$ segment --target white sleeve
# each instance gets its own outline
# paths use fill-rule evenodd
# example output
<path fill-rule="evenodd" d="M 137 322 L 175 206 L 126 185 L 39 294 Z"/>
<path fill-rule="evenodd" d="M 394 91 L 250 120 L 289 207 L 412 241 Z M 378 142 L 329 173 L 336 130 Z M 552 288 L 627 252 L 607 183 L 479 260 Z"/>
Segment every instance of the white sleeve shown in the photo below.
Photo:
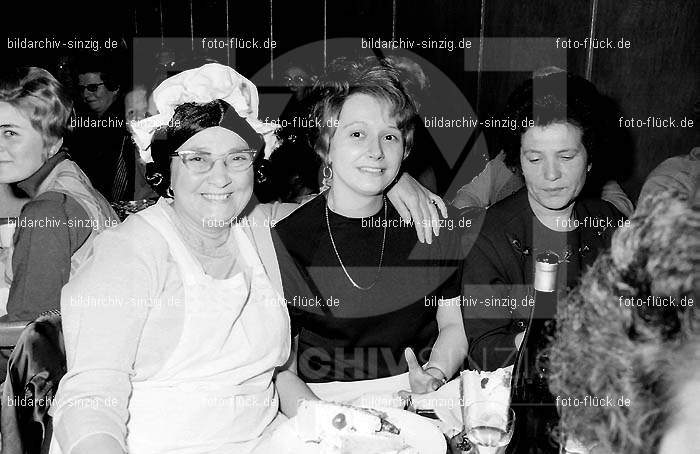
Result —
<path fill-rule="evenodd" d="M 96 434 L 107 434 L 116 439 L 125 450 L 126 424 L 128 417 L 128 400 L 132 390 L 131 380 L 137 350 L 149 309 L 148 298 L 157 298 L 156 265 L 162 259 L 158 240 L 148 233 L 156 232 L 142 219 L 134 219 L 101 234 L 95 239 L 93 255 L 63 289 L 61 300 L 62 319 L 68 371 L 61 381 L 52 410 L 54 418 L 54 433 L 64 453 L 69 453 L 81 440 Z"/>

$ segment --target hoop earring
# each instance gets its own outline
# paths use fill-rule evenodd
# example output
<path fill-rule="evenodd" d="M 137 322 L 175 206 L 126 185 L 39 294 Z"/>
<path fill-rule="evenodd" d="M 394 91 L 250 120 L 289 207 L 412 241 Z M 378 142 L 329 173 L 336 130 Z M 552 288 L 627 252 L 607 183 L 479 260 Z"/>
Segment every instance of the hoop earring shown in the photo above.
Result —
<path fill-rule="evenodd" d="M 267 161 L 263 159 L 259 164 L 254 166 L 255 184 L 261 185 L 266 184 L 269 180 L 267 168 Z"/>
<path fill-rule="evenodd" d="M 323 192 L 330 189 L 332 183 L 333 173 L 332 168 L 328 165 L 324 165 L 322 169 L 322 174 L 323 178 L 322 181 L 322 185 L 319 191 Z"/>
<path fill-rule="evenodd" d="M 171 187 L 168 187 L 166 191 L 166 196 L 169 198 L 174 198 L 174 193 Z"/>

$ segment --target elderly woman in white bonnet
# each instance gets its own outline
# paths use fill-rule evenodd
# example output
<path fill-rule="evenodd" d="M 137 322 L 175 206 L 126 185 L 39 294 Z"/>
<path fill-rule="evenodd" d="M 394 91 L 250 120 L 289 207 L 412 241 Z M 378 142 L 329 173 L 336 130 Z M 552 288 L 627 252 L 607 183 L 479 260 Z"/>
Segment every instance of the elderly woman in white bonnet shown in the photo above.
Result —
<path fill-rule="evenodd" d="M 292 379 L 276 385 L 272 378 L 276 368 L 285 364 L 290 356 L 290 327 L 269 229 L 277 211 L 288 212 L 290 207 L 252 203 L 255 164 L 274 143 L 273 126 L 258 122 L 256 86 L 230 68 L 214 63 L 173 76 L 155 90 L 154 99 L 160 113 L 133 126 L 136 141 L 152 158 L 150 177 L 155 189 L 163 196 L 156 204 L 136 214 L 98 239 L 91 260 L 62 292 L 62 310 L 68 371 L 61 381 L 52 412 L 54 416 L 54 436 L 50 451 L 68 453 L 249 453 L 284 417 L 279 411 L 279 399 L 294 400 L 300 391 Z"/>

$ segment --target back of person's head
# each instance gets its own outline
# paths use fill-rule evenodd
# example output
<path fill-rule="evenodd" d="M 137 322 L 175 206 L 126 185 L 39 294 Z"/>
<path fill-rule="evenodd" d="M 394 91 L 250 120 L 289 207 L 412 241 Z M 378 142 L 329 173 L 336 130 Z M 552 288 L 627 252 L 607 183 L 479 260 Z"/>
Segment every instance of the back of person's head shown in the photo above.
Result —
<path fill-rule="evenodd" d="M 560 305 L 557 317 L 557 333 L 549 351 L 550 365 L 550 391 L 563 399 L 570 397 L 582 399 L 586 396 L 609 397 L 614 401 L 614 406 L 567 406 L 561 410 L 563 432 L 587 444 L 599 443 L 605 451 L 617 454 L 646 454 L 657 453 L 660 441 L 672 423 L 671 398 L 678 390 L 672 375 L 675 370 L 689 365 L 674 363 L 675 353 L 697 337 L 700 320 L 700 312 L 695 307 L 700 286 L 700 210 L 692 205 L 687 197 L 674 192 L 661 192 L 645 199 L 631 218 L 630 224 L 619 229 L 613 236 L 611 250 L 601 255 L 583 277 L 580 285 Z"/>
<path fill-rule="evenodd" d="M 310 116 L 316 125 L 310 133 L 311 145 L 323 159 L 328 153 L 330 141 L 335 132 L 335 127 L 344 103 L 351 95 L 364 94 L 372 97 L 388 106 L 390 115 L 396 122 L 396 126 L 402 133 L 404 145 L 404 154 L 408 154 L 412 148 L 417 110 L 413 100 L 402 87 L 399 73 L 392 65 L 385 61 L 381 61 L 374 57 L 358 60 L 336 59 L 329 67 L 327 73 L 316 82 L 311 95 L 315 102 Z"/>
<path fill-rule="evenodd" d="M 697 197 L 698 188 L 700 188 L 700 147 L 695 147 L 686 155 L 675 156 L 667 159 L 653 169 L 646 179 L 638 197 L 639 202 L 650 195 L 666 190 L 674 190 L 685 194 L 690 197 Z M 694 203 L 700 203 L 699 199 Z"/>
<path fill-rule="evenodd" d="M 125 94 L 124 98 L 125 116 L 126 121 L 137 121 L 147 117 L 148 115 L 149 99 L 151 92 L 146 84 L 142 83 L 138 83 L 133 86 L 131 90 Z"/>
<path fill-rule="evenodd" d="M 72 113 L 72 102 L 65 92 L 62 85 L 45 69 L 34 67 L 21 67 L 4 71 L 0 76 L 0 102 L 6 102 L 23 113 L 30 120 L 31 126 L 41 134 L 45 145 L 52 145 L 65 136 L 70 130 L 69 120 Z"/>
<path fill-rule="evenodd" d="M 546 68 L 539 75 L 528 79 L 514 90 L 509 97 L 503 115 L 504 119 L 508 119 L 516 127 L 503 129 L 501 135 L 502 145 L 505 152 L 505 162 L 507 166 L 518 169 L 520 164 L 521 137 L 531 126 L 544 127 L 559 123 L 568 123 L 580 129 L 582 136 L 581 140 L 586 150 L 588 163 L 594 163 L 600 148 L 602 126 L 599 109 L 600 95 L 594 85 L 583 78 L 563 71 Z"/>

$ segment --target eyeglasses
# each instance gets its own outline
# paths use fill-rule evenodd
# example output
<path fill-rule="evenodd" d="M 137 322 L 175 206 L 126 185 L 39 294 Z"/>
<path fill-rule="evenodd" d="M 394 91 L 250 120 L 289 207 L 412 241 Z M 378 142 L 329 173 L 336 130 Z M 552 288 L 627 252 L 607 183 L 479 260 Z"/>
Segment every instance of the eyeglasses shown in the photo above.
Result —
<path fill-rule="evenodd" d="M 97 92 L 100 86 L 105 84 L 103 83 L 91 83 L 93 84 L 79 85 L 81 92 L 85 90 L 86 88 L 89 92 L 93 93 Z"/>
<path fill-rule="evenodd" d="M 244 150 L 240 151 L 234 151 L 217 158 L 212 158 L 210 153 L 204 152 L 184 151 L 173 154 L 172 156 L 180 156 L 184 165 L 194 173 L 206 173 L 212 169 L 216 161 L 223 159 L 228 170 L 239 171 L 244 171 L 251 167 L 257 154 L 257 150 Z"/>
<path fill-rule="evenodd" d="M 295 77 L 288 76 L 284 76 L 283 78 L 284 82 L 288 85 L 295 83 L 299 85 L 303 85 L 306 83 L 306 79 L 302 76 L 293 76 Z"/>

